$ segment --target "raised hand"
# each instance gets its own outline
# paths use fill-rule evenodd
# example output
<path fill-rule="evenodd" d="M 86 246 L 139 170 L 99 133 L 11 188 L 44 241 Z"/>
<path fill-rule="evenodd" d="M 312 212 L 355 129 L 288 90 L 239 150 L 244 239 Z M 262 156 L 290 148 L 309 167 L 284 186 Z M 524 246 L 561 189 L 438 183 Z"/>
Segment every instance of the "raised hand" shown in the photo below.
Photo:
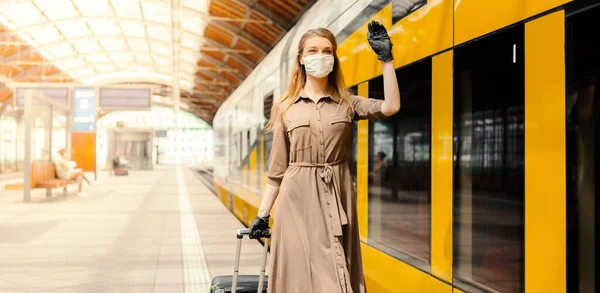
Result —
<path fill-rule="evenodd" d="M 388 35 L 387 31 L 383 25 L 378 22 L 373 20 L 372 22 L 368 24 L 368 29 L 367 38 L 370 45 L 374 52 L 378 55 L 378 59 L 382 61 L 389 61 L 393 60 L 392 52 L 391 51 L 393 46 Z"/>

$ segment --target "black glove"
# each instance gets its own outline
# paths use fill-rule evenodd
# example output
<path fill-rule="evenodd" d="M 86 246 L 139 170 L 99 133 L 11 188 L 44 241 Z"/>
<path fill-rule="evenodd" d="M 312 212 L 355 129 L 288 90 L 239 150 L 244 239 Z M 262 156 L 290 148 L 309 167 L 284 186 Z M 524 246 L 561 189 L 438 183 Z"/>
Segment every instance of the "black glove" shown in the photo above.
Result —
<path fill-rule="evenodd" d="M 372 22 L 368 24 L 368 29 L 367 38 L 370 45 L 374 52 L 378 55 L 378 59 L 382 61 L 389 61 L 393 60 L 392 52 L 392 44 L 390 40 L 389 36 L 385 27 L 378 22 L 373 20 Z"/>
<path fill-rule="evenodd" d="M 252 223 L 251 222 L 250 229 L 249 238 L 252 239 L 258 239 L 264 237 L 269 229 L 269 220 L 270 216 L 262 217 L 261 217 L 257 215 Z"/>

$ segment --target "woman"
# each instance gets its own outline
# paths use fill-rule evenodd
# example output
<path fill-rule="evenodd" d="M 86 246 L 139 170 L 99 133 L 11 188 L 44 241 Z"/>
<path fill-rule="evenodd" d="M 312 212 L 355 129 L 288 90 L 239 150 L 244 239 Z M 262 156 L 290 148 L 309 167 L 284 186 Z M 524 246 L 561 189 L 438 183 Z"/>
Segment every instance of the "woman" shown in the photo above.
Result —
<path fill-rule="evenodd" d="M 88 197 L 87 193 L 82 191 L 82 179 L 86 181 L 90 186 L 91 184 L 82 169 L 76 169 L 72 168 L 70 162 L 66 156 L 66 150 L 61 148 L 58 152 L 60 156 L 55 160 L 56 172 L 59 178 L 61 179 L 76 180 L 78 187 L 78 195 L 84 197 Z"/>
<path fill-rule="evenodd" d="M 270 156 L 267 183 L 258 213 L 250 228 L 250 238 L 259 238 L 262 231 L 268 229 L 269 214 L 274 201 L 278 196 L 278 205 L 273 226 L 268 293 L 336 293 L 365 292 L 356 213 L 356 201 L 347 160 L 346 148 L 352 120 L 367 119 L 382 119 L 398 112 L 400 108 L 400 96 L 394 68 L 392 64 L 391 43 L 385 27 L 374 21 L 369 24 L 368 41 L 382 63 L 385 100 L 368 99 L 351 95 L 345 85 L 336 51 L 337 45 L 334 35 L 328 29 L 320 28 L 307 31 L 300 40 L 298 47 L 298 56 L 287 93 L 273 106 L 271 119 L 266 127 L 273 132 L 273 144 Z"/>

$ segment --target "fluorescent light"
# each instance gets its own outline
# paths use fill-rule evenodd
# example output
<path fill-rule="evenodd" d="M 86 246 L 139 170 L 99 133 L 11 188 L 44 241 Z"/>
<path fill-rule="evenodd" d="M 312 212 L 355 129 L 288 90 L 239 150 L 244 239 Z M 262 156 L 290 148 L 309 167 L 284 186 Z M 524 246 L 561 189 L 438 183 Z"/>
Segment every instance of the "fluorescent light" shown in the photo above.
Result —
<path fill-rule="evenodd" d="M 516 63 L 516 44 L 513 44 L 513 63 Z"/>

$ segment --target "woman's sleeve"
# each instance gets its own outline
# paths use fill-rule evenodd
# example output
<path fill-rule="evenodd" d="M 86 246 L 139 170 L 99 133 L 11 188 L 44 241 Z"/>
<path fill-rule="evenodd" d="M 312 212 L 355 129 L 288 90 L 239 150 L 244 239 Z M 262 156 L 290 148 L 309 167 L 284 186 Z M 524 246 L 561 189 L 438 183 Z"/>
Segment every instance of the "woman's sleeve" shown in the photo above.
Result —
<path fill-rule="evenodd" d="M 269 169 L 267 175 L 267 183 L 274 186 L 279 187 L 287 169 L 289 160 L 289 150 L 290 146 L 285 127 L 282 123 L 278 113 L 271 119 L 274 119 L 274 126 L 272 132 L 272 139 L 273 137 L 271 152 L 269 156 L 269 164 L 268 162 Z"/>
<path fill-rule="evenodd" d="M 375 99 L 371 98 L 366 98 L 358 96 L 352 95 L 351 98 L 352 107 L 354 114 L 354 120 L 368 119 L 373 120 L 382 120 L 388 117 L 382 113 L 381 108 L 384 100 Z"/>

